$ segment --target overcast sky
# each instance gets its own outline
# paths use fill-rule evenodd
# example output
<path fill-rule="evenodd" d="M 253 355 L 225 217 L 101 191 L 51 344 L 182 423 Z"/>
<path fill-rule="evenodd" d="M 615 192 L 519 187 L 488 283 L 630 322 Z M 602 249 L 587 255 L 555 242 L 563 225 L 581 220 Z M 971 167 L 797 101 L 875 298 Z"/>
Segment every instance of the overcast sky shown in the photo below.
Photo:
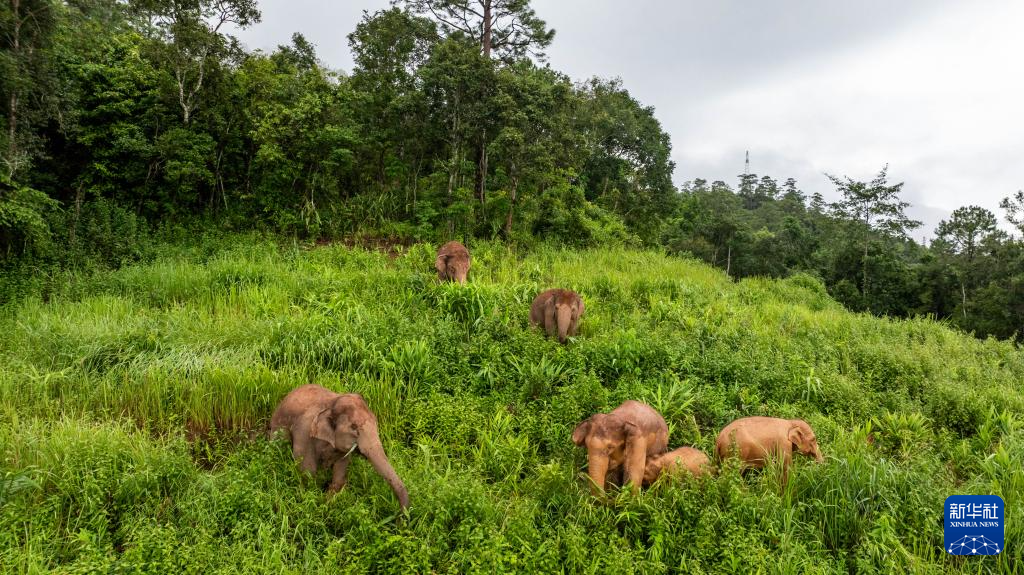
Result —
<path fill-rule="evenodd" d="M 960 1 L 956 0 L 684 0 L 533 0 L 534 10 L 558 32 L 548 52 L 550 65 L 578 80 L 592 76 L 619 77 L 637 100 L 656 108 L 656 115 L 671 136 L 678 184 L 695 178 L 720 179 L 734 185 L 743 168 L 745 150 L 750 150 L 751 172 L 780 179 L 795 177 L 806 193 L 822 192 L 829 200 L 837 198 L 823 172 L 868 180 L 887 162 L 891 181 L 905 181 L 904 199 L 914 204 L 909 213 L 926 225 L 913 235 L 919 239 L 957 207 L 978 204 L 1002 216 L 998 201 L 1024 187 L 1024 37 L 1024 2 L 1017 0 Z M 248 47 L 271 50 L 298 30 L 317 46 L 319 56 L 329 66 L 348 71 L 352 64 L 346 38 L 363 14 L 387 7 L 387 0 L 260 0 L 263 22 L 237 34 Z"/>

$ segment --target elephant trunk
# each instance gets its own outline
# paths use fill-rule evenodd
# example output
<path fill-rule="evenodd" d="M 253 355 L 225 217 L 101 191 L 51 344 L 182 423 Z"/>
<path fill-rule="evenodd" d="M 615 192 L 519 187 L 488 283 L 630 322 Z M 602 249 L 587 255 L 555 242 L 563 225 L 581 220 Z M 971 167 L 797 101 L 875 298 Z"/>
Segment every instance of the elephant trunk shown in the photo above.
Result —
<path fill-rule="evenodd" d="M 558 338 L 560 343 L 565 344 L 571 321 L 571 307 L 566 305 L 567 306 L 561 306 L 556 310 L 557 318 Z"/>
<path fill-rule="evenodd" d="M 594 496 L 603 494 L 608 468 L 608 459 L 607 455 L 594 453 L 588 449 L 588 474 L 591 480 L 591 491 Z"/>
<path fill-rule="evenodd" d="M 384 452 L 378 437 L 373 436 L 364 442 L 360 441 L 359 447 L 360 451 L 370 462 L 378 474 L 380 475 L 388 482 L 398 499 L 402 510 L 406 510 L 409 506 L 409 496 L 404 484 L 390 464 Z"/>

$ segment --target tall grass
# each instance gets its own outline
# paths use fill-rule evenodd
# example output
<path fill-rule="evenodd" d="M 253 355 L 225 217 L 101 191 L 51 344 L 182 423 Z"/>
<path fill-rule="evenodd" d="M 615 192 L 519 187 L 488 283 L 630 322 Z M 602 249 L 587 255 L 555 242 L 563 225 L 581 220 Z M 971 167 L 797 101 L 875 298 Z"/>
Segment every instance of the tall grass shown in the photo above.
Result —
<path fill-rule="evenodd" d="M 310 249 L 247 238 L 213 249 L 172 250 L 152 263 L 69 278 L 57 289 L 24 300 L 0 316 L 0 572 L 290 573 L 367 572 L 1020 573 L 1024 547 L 1024 423 L 1024 354 L 1010 343 L 974 340 L 927 320 L 889 320 L 849 313 L 827 297 L 819 282 L 802 275 L 780 281 L 750 279 L 737 283 L 706 265 L 649 252 L 613 248 L 576 251 L 542 248 L 527 254 L 499 244 L 476 244 L 469 285 L 438 285 L 432 270 L 434 246 L 414 245 L 399 257 L 335 245 Z M 743 476 L 729 465 L 714 479 L 661 481 L 644 493 L 614 492 L 604 501 L 592 499 L 581 476 L 586 458 L 568 439 L 577 421 L 629 398 L 656 405 L 671 425 L 670 445 L 692 444 L 711 452 L 718 429 L 739 415 L 805 417 L 818 432 L 826 463 L 798 460 L 784 489 L 777 469 Z M 321 493 L 325 474 L 310 482 L 298 472 L 283 441 L 269 442 L 261 434 L 276 403 L 292 388 L 308 382 L 363 394 L 378 416 L 387 453 L 412 494 L 412 512 L 401 519 L 389 488 L 364 461 L 353 464 L 349 486 L 330 501 Z M 954 558 L 942 553 L 942 504 L 947 494 L 996 493 L 1007 502 L 1006 551 L 995 558 Z M 528 306 L 539 289 L 573 287 L 588 303 L 579 338 L 563 347 L 527 326 Z"/>

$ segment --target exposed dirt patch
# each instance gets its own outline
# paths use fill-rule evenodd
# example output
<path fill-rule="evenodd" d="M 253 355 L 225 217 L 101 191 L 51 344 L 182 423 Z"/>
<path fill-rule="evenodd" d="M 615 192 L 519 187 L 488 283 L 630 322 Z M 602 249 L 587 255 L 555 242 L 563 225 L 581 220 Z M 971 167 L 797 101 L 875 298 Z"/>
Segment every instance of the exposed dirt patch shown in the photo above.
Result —
<path fill-rule="evenodd" d="M 388 258 L 393 260 L 407 252 L 409 247 L 415 242 L 411 239 L 394 237 L 372 236 L 352 236 L 344 238 L 320 238 L 315 241 L 315 247 L 330 245 L 341 244 L 351 248 L 358 247 L 369 250 L 377 251 L 385 254 Z"/>

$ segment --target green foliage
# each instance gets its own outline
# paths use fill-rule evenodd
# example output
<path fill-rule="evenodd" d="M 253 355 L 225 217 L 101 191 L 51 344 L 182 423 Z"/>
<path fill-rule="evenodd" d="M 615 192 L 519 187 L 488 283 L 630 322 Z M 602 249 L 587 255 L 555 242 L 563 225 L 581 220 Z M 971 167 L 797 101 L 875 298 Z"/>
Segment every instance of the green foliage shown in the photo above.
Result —
<path fill-rule="evenodd" d="M 1005 555 L 979 563 L 951 561 L 941 550 L 942 500 L 953 492 L 1001 494 L 1011 518 L 1024 512 L 1019 464 L 1024 454 L 1024 355 L 1011 343 L 969 338 L 933 321 L 881 319 L 844 311 L 812 276 L 734 281 L 707 265 L 654 253 L 607 247 L 576 251 L 540 246 L 527 254 L 496 243 L 475 243 L 469 284 L 437 284 L 432 267 L 435 245 L 415 244 L 396 257 L 344 246 L 280 245 L 255 236 L 218 235 L 184 245 L 156 245 L 157 259 L 111 271 L 71 272 L 42 298 L 24 297 L 0 318 L 0 571 L 281 572 L 939 572 L 1013 572 L 1023 531 L 1009 521 Z M 818 465 L 798 457 L 787 487 L 780 492 L 776 469 L 742 476 L 732 467 L 701 481 L 661 482 L 638 495 L 614 491 L 606 503 L 592 499 L 582 477 L 586 455 L 568 439 L 578 421 L 627 399 L 645 400 L 660 409 L 671 426 L 670 445 L 695 445 L 710 454 L 717 431 L 736 416 L 759 415 L 806 418 L 816 429 L 827 462 Z M 326 474 L 304 479 L 284 441 L 267 441 L 262 432 L 277 401 L 292 388 L 309 382 L 363 394 L 377 414 L 388 455 L 411 492 L 412 513 L 399 519 L 391 490 L 363 459 L 353 462 L 348 486 L 330 501 L 321 493 Z M 588 302 L 580 336 L 564 347 L 526 325 L 532 295 L 547 285 L 571 285 Z"/>
<path fill-rule="evenodd" d="M 724 269 L 731 277 L 810 275 L 821 279 L 830 295 L 850 309 L 895 317 L 935 316 L 981 337 L 1018 338 L 1024 315 L 1024 242 L 995 228 L 995 215 L 973 205 L 959 209 L 939 227 L 936 240 L 926 248 L 907 237 L 918 223 L 906 217 L 901 182 L 889 183 L 885 167 L 870 182 L 829 176 L 842 200 L 830 205 L 818 194 L 808 199 L 794 181 L 743 173 L 734 191 L 725 182 L 696 179 L 676 190 L 670 140 L 652 109 L 634 98 L 620 80 L 596 78 L 576 82 L 542 62 L 555 34 L 528 0 L 395 0 L 390 8 L 365 14 L 348 37 L 354 63 L 350 76 L 331 69 L 301 33 L 272 51 L 246 51 L 230 32 L 260 21 L 255 0 L 150 0 L 82 2 L 22 0 L 0 6 L 0 103 L 0 244 L 2 301 L 70 268 L 111 267 L 148 258 L 150 227 L 271 232 L 327 242 L 370 234 L 404 242 L 500 238 L 526 248 L 545 241 L 573 247 L 608 245 L 663 246 L 672 254 L 688 253 Z M 1001 203 L 1011 224 L 1022 221 L 1024 196 L 1018 193 Z"/>
<path fill-rule="evenodd" d="M 38 254 L 48 248 L 51 240 L 47 212 L 57 206 L 56 202 L 40 191 L 13 182 L 0 174 L 0 264 L 17 256 L 28 254 Z"/>

